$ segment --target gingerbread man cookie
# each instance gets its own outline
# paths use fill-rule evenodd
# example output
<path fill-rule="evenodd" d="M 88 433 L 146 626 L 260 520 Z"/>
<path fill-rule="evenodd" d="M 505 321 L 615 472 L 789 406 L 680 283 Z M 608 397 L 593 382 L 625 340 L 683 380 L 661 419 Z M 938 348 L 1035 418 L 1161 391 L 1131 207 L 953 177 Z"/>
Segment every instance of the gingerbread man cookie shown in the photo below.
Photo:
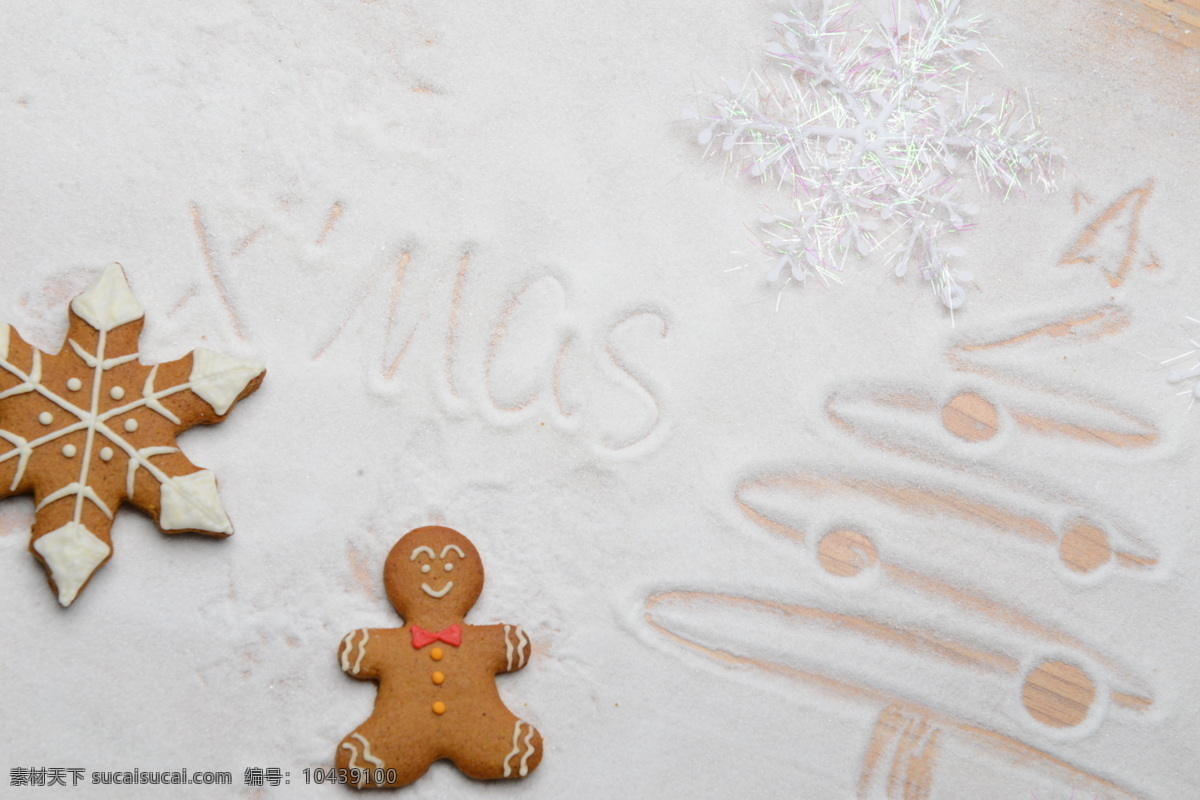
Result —
<path fill-rule="evenodd" d="M 519 626 L 500 624 L 479 626 L 466 624 L 463 619 L 481 594 L 484 572 L 478 553 L 467 537 L 447 527 L 429 526 L 409 531 L 392 549 L 385 563 L 384 580 L 389 600 L 407 624 L 397 629 L 359 629 L 345 636 L 337 653 L 342 670 L 355 679 L 377 681 L 378 689 L 373 714 L 337 747 L 336 765 L 356 787 L 402 787 L 418 779 L 436 759 L 449 759 L 465 774 L 476 779 L 521 778 L 536 769 L 542 757 L 542 737 L 533 726 L 510 713 L 496 690 L 494 675 L 522 669 L 528 662 L 532 644 Z"/>
<path fill-rule="evenodd" d="M 117 510 L 126 500 L 150 514 L 165 533 L 191 531 L 221 538 L 232 533 L 232 527 L 218 497 L 214 473 L 191 463 L 176 446 L 175 435 L 195 425 L 221 422 L 235 403 L 258 388 L 264 373 L 263 366 L 200 348 L 174 361 L 147 366 L 139 361 L 138 344 L 144 319 L 142 308 L 129 289 L 121 266 L 113 263 L 70 304 L 67 343 L 57 354 L 45 354 L 24 341 L 9 325 L 0 323 L 0 497 L 32 492 L 37 509 L 29 550 L 43 564 L 61 605 L 69 606 L 112 552 L 111 530 Z"/>

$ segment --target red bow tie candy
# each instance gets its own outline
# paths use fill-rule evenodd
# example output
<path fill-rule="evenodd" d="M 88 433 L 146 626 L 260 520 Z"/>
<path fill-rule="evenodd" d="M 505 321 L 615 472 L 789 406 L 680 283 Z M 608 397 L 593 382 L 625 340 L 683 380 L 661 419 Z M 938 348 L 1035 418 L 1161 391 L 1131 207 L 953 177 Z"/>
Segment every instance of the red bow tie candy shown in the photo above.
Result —
<path fill-rule="evenodd" d="M 441 641 L 457 648 L 461 644 L 462 636 L 462 631 L 460 626 L 456 624 L 435 632 L 428 631 L 416 625 L 411 626 L 412 642 L 416 650 L 436 641 Z"/>

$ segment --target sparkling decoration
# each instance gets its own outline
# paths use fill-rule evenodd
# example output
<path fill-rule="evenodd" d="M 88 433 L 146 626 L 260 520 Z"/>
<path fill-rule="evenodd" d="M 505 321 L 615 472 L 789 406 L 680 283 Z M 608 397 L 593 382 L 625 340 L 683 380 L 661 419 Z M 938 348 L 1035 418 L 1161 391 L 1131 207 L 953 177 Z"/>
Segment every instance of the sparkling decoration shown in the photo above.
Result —
<path fill-rule="evenodd" d="M 1200 398 L 1200 342 L 1194 339 L 1189 339 L 1189 344 L 1192 349 L 1161 362 L 1161 366 L 1171 366 L 1176 367 L 1167 377 L 1168 382 L 1172 384 L 1182 384 L 1186 387 L 1177 394 L 1190 396 L 1189 409 L 1195 404 L 1197 398 Z M 1200 320 L 1192 317 L 1187 317 L 1189 322 L 1200 324 Z M 1192 363 L 1184 368 L 1178 368 L 1180 362 L 1187 364 L 1190 360 Z"/>
<path fill-rule="evenodd" d="M 769 260 L 768 281 L 840 283 L 847 260 L 880 253 L 898 277 L 915 270 L 949 309 L 962 307 L 967 273 L 950 264 L 963 250 L 945 243 L 949 235 L 969 227 L 978 208 L 962 200 L 962 176 L 973 172 L 981 187 L 1005 197 L 1034 183 L 1051 192 L 1063 167 L 1061 153 L 1039 129 L 1030 104 L 1012 96 L 971 98 L 967 87 L 968 59 L 986 50 L 973 19 L 963 18 L 959 0 L 917 0 L 911 3 L 892 2 L 889 20 L 861 26 L 852 19 L 861 6 L 822 0 L 774 17 L 780 38 L 766 49 L 776 69 L 752 73 L 743 84 L 729 84 L 729 94 L 713 95 L 710 113 L 686 113 L 704 126 L 697 136 L 709 156 L 721 152 L 738 173 L 778 185 L 792 196 L 787 206 L 761 216 L 755 233 Z"/>

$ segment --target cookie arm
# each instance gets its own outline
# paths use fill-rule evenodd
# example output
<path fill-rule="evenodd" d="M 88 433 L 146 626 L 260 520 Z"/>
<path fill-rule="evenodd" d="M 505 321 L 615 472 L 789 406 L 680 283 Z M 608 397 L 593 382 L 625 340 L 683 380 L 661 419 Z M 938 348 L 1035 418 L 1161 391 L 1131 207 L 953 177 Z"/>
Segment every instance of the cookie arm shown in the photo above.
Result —
<path fill-rule="evenodd" d="M 495 658 L 494 665 L 497 673 L 514 672 L 523 668 L 528 663 L 532 650 L 531 641 L 522 627 L 513 625 L 502 624 L 498 625 L 485 626 L 488 634 L 496 643 Z"/>
<path fill-rule="evenodd" d="M 379 679 L 378 665 L 373 657 L 373 643 L 379 640 L 379 630 L 358 629 L 346 635 L 342 640 L 338 648 L 337 655 L 340 667 L 349 676 L 359 680 Z"/>

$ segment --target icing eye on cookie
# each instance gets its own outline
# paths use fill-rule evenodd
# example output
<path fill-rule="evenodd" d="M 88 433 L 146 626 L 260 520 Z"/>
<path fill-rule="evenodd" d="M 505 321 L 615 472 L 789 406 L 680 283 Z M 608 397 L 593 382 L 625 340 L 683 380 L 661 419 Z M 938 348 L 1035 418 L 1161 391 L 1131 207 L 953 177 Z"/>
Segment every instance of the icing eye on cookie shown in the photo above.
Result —
<path fill-rule="evenodd" d="M 422 545 L 415 548 L 412 552 L 410 557 L 410 561 L 415 561 L 420 554 L 425 553 L 432 559 L 437 559 L 438 557 L 434 550 L 430 547 L 426 545 Z"/>

